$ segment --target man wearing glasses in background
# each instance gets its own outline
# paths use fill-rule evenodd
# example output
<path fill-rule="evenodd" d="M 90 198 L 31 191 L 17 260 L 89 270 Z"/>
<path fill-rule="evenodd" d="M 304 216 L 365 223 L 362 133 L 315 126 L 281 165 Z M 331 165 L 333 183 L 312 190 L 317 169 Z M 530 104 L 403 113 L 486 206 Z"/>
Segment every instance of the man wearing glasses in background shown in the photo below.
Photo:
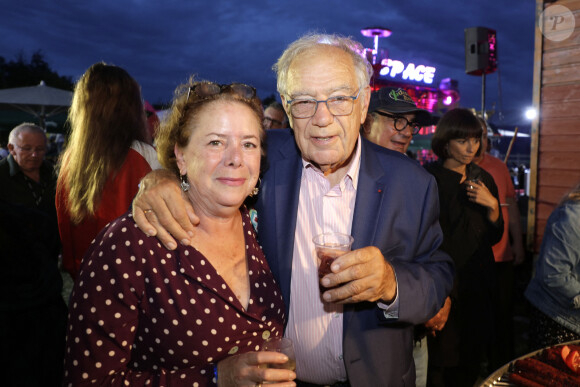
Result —
<path fill-rule="evenodd" d="M 297 359 L 297 386 L 409 386 L 415 383 L 413 357 L 413 326 L 429 319 L 440 309 L 452 286 L 453 265 L 448 255 L 439 250 L 443 235 L 438 222 L 438 196 L 436 182 L 420 165 L 404 156 L 361 139 L 359 129 L 365 119 L 369 102 L 372 67 L 359 53 L 363 47 L 353 40 L 335 35 L 307 35 L 290 44 L 275 66 L 278 89 L 292 129 L 267 131 L 267 169 L 264 173 L 256 205 L 258 216 L 258 237 L 272 271 L 281 288 L 288 318 L 285 335 L 293 340 Z M 188 231 L 195 233 L 190 208 L 182 201 L 177 179 L 158 174 L 149 175 L 141 182 L 141 192 L 134 201 L 134 215 L 139 227 L 151 235 L 157 235 L 167 247 L 173 248 L 177 245 L 168 232 L 183 243 L 189 243 Z M 327 290 L 320 296 L 316 259 L 312 237 L 318 233 L 331 231 L 351 234 L 354 238 L 353 251 L 336 259 L 331 267 L 332 273 L 321 278 L 320 283 Z M 257 385 L 261 385 L 261 377 L 269 370 L 256 367 L 252 373 Z M 227 375 L 227 380 L 235 379 L 235 375 Z"/>
<path fill-rule="evenodd" d="M 376 144 L 405 155 L 414 135 L 418 134 L 421 127 L 431 125 L 432 121 L 431 115 L 428 111 L 418 108 L 413 100 L 404 89 L 385 87 L 377 91 L 372 92 L 367 117 L 363 126 L 362 132 L 366 139 Z M 440 331 L 445 324 L 449 310 L 448 304 L 439 313 L 425 324 L 421 324 L 416 327 L 413 354 L 416 371 L 416 387 L 425 387 L 427 382 L 428 355 L 426 334 L 428 330 L 433 330 L 436 325 Z"/>
<path fill-rule="evenodd" d="M 265 129 L 279 129 L 288 128 L 288 121 L 286 113 L 282 105 L 278 102 L 274 101 L 267 106 L 264 111 L 264 121 L 263 121 Z"/>
<path fill-rule="evenodd" d="M 55 207 L 55 191 L 56 179 L 52 165 L 44 161 L 47 147 L 47 139 L 43 129 L 33 124 L 25 123 L 16 127 L 10 132 L 8 146 L 11 155 L 0 161 L 0 254 L 2 265 L 0 269 L 0 343 L 0 358 L 4 359 L 0 366 L 2 381 L 5 385 L 56 386 L 61 384 L 63 368 L 65 330 L 67 309 L 61 294 L 62 280 L 57 264 L 60 246 Z"/>
<path fill-rule="evenodd" d="M 417 108 L 416 104 L 404 89 L 386 87 L 372 93 L 368 112 L 364 126 L 363 133 L 366 139 L 374 143 L 395 151 L 405 154 L 412 140 L 413 136 L 417 134 L 422 126 L 427 126 L 431 124 L 431 116 L 429 112 L 425 110 Z"/>

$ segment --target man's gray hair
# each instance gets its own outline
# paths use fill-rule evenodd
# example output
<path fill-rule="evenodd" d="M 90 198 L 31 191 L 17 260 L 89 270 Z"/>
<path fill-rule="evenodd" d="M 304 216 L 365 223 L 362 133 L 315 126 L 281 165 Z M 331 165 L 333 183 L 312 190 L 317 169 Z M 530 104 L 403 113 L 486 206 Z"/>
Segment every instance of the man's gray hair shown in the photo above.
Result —
<path fill-rule="evenodd" d="M 17 137 L 23 132 L 31 132 L 42 133 L 46 139 L 46 134 L 44 130 L 39 126 L 35 124 L 26 122 L 20 124 L 14 128 L 12 130 L 9 135 L 8 144 L 19 145 L 15 143 Z"/>
<path fill-rule="evenodd" d="M 308 33 L 289 45 L 272 68 L 277 73 L 277 90 L 282 95 L 287 95 L 288 89 L 287 81 L 289 68 L 293 60 L 301 53 L 321 45 L 330 45 L 341 49 L 352 57 L 354 65 L 359 88 L 368 86 L 373 73 L 373 68 L 367 59 L 363 56 L 364 50 L 363 45 L 349 37 L 333 34 L 320 34 Z"/>

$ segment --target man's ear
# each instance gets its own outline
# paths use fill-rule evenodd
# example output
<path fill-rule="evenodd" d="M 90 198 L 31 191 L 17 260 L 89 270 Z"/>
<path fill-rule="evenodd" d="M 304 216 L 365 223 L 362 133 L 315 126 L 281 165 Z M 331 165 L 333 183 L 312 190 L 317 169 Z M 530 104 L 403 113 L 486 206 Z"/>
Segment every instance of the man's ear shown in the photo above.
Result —
<path fill-rule="evenodd" d="M 371 131 L 373 123 L 375 118 L 372 113 L 368 113 L 365 121 L 363 122 L 362 126 L 365 137 L 369 135 Z"/>
<path fill-rule="evenodd" d="M 364 95 L 362 100 L 361 119 L 361 124 L 363 124 L 365 120 L 368 113 L 369 104 L 370 102 L 371 90 L 370 86 L 366 86 L 363 91 L 364 91 Z"/>
<path fill-rule="evenodd" d="M 11 155 L 12 154 L 14 157 L 15 153 L 15 149 L 14 145 L 9 143 L 10 144 L 7 144 L 8 149 Z"/>
<path fill-rule="evenodd" d="M 286 99 L 284 95 L 280 94 L 281 102 L 282 105 L 286 113 L 286 117 L 288 121 L 288 125 L 291 129 L 293 126 L 293 118 L 291 114 L 290 109 L 287 103 L 286 104 Z"/>

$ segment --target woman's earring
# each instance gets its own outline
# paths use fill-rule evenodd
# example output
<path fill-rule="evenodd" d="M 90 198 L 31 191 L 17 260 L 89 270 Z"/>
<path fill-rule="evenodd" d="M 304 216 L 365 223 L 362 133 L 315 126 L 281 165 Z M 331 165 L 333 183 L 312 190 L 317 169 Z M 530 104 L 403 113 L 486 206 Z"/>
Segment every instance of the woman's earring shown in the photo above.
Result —
<path fill-rule="evenodd" d="M 259 177 L 257 184 L 249 195 L 250 197 L 254 197 L 254 196 L 258 195 L 259 191 L 259 187 L 261 184 L 261 180 Z"/>
<path fill-rule="evenodd" d="M 187 192 L 190 188 L 190 185 L 187 180 L 187 176 L 185 175 L 180 175 L 180 177 L 181 181 L 180 186 L 183 192 Z"/>

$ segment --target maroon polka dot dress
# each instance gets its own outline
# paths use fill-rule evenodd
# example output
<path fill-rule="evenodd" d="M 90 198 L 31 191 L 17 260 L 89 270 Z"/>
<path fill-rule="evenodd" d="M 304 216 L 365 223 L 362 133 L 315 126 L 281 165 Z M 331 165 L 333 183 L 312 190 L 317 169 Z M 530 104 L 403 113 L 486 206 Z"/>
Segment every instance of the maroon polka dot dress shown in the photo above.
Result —
<path fill-rule="evenodd" d="M 247 210 L 243 207 L 242 211 L 251 291 L 248 309 L 244 309 L 232 291 L 208 260 L 194 248 L 180 245 L 175 251 L 166 250 L 155 237 L 148 237 L 138 229 L 130 214 L 126 214 L 112 222 L 99 234 L 85 256 L 80 274 L 71 295 L 65 366 L 65 380 L 67 385 L 170 386 L 203 386 L 216 384 L 213 373 L 214 364 L 231 355 L 258 350 L 265 339 L 271 336 L 282 336 L 285 310 L 281 294 L 256 239 Z"/>

